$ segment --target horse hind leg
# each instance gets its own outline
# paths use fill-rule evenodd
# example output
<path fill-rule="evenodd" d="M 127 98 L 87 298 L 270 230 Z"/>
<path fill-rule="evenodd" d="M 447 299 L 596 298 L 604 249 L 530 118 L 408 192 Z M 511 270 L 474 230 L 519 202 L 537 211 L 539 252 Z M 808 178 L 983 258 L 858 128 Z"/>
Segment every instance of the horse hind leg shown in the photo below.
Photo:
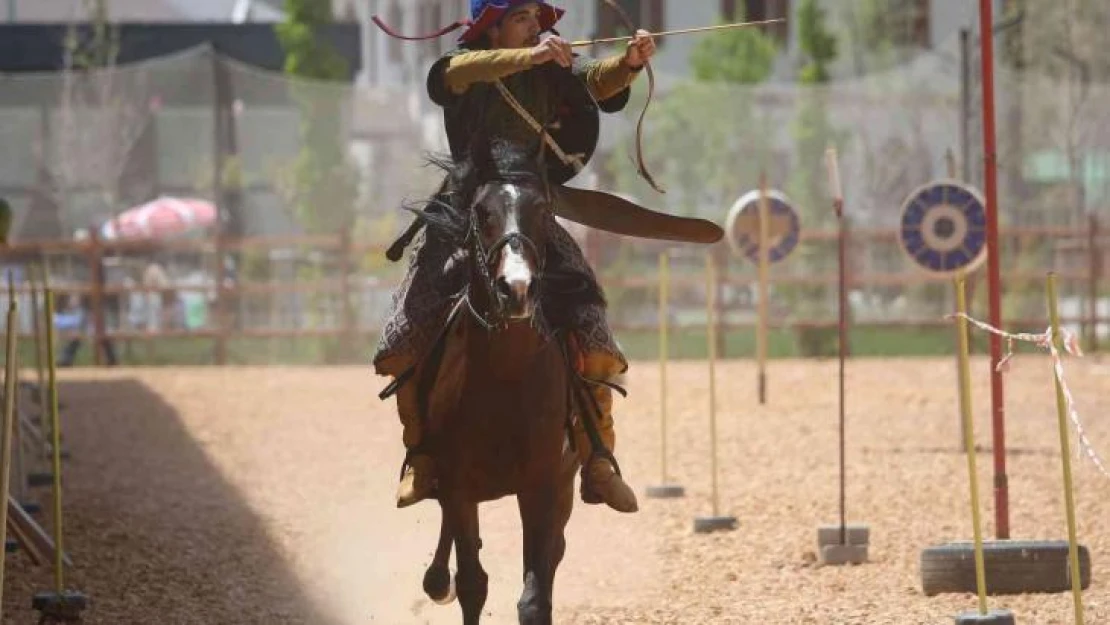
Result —
<path fill-rule="evenodd" d="M 445 511 L 441 509 L 441 527 L 437 546 L 432 562 L 426 570 L 423 581 L 423 588 L 427 596 L 437 604 L 444 605 L 451 603 L 456 597 L 456 589 L 448 564 L 454 538 Z"/>

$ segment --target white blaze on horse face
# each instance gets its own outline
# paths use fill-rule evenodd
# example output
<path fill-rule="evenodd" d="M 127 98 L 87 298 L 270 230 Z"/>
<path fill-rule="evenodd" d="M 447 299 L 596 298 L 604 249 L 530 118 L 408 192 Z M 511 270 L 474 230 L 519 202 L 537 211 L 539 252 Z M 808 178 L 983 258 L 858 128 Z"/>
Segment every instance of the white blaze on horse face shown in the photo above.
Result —
<path fill-rule="evenodd" d="M 528 318 L 532 312 L 533 305 L 529 296 L 529 289 L 533 276 L 533 271 L 525 255 L 525 246 L 515 243 L 502 247 L 501 260 L 497 279 L 502 282 L 507 291 L 507 300 L 509 316 L 516 319 Z M 517 206 L 520 198 L 520 190 L 512 185 L 503 186 L 503 191 L 507 196 L 507 206 Z M 505 233 L 519 232 L 519 226 L 513 219 L 509 219 L 505 229 Z"/>

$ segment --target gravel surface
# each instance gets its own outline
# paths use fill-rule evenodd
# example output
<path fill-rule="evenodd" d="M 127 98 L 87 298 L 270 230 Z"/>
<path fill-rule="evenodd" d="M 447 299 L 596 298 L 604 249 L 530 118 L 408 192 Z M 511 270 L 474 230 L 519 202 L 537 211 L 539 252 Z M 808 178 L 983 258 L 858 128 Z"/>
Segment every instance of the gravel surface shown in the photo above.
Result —
<path fill-rule="evenodd" d="M 384 383 L 367 368 L 276 368 L 68 370 L 63 375 L 64 438 L 73 458 L 65 464 L 65 545 L 76 562 L 65 583 L 91 597 L 84 622 L 92 624 L 270 624 L 459 623 L 458 606 L 434 606 L 421 593 L 420 582 L 434 546 L 439 517 L 433 503 L 397 511 L 391 501 L 401 456 L 400 429 L 391 404 L 375 397 Z M 687 497 L 677 500 L 641 500 L 641 512 L 629 516 L 577 502 L 556 587 L 556 622 L 573 624 L 722 623 L 752 624 L 951 623 L 956 614 L 977 608 L 974 595 L 923 596 L 918 565 L 922 548 L 972 537 L 966 458 L 960 450 L 953 360 L 852 360 L 848 366 L 847 519 L 871 527 L 870 562 L 861 566 L 826 567 L 816 564 L 816 527 L 838 521 L 837 361 L 774 361 L 769 368 L 769 403 L 757 405 L 755 366 L 747 361 L 718 363 L 719 513 L 738 517 L 737 531 L 705 535 L 692 533 L 693 519 L 712 513 L 707 365 L 695 362 L 672 363 L 669 369 L 670 480 L 686 487 Z M 1067 539 L 1057 424 L 1049 361 L 1039 354 L 1022 353 L 1005 379 L 1012 538 Z M 629 399 L 617 399 L 618 457 L 637 492 L 660 482 L 658 364 L 637 361 L 628 376 Z M 1110 588 L 1103 573 L 1110 548 L 1110 480 L 1085 458 L 1073 456 L 1079 539 L 1092 553 L 1093 582 L 1084 595 L 1086 623 L 1110 623 Z M 506 499 L 483 506 L 483 563 L 491 578 L 486 623 L 513 623 L 520 586 L 520 540 L 514 500 Z M 1098 408 L 1110 391 L 1110 364 L 1090 356 L 1065 363 L 1084 426 L 1098 451 L 1110 457 L 1110 424 Z M 995 536 L 987 361 L 980 357 L 973 363 L 979 474 L 985 537 Z M 33 568 L 22 553 L 9 556 L 4 587 L 4 623 L 35 623 L 29 597 L 52 586 L 50 568 Z M 989 597 L 990 606 L 1011 609 L 1021 624 L 1074 623 L 1071 594 Z M 47 504 L 47 492 L 35 490 L 30 498 Z"/>

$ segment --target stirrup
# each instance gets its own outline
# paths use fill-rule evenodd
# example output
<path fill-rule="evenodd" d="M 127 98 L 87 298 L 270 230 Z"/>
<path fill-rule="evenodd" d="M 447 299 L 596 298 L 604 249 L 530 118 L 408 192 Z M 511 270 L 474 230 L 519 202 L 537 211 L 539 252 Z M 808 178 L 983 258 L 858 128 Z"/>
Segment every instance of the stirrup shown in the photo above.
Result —
<path fill-rule="evenodd" d="M 600 450 L 596 449 L 592 450 L 590 455 L 586 462 L 582 468 L 583 473 L 585 473 L 590 465 L 598 459 L 603 459 L 608 460 L 617 476 L 623 476 L 620 466 L 613 453 L 604 447 Z"/>

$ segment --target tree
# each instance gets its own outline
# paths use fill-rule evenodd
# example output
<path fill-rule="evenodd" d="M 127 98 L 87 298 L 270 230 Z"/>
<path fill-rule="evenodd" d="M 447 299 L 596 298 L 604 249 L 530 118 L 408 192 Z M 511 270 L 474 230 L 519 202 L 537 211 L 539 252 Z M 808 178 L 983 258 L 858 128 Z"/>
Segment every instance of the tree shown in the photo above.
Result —
<path fill-rule="evenodd" d="M 336 233 L 353 225 L 357 184 L 356 173 L 347 156 L 342 132 L 340 108 L 335 91 L 321 81 L 342 81 L 347 77 L 348 69 L 343 58 L 324 41 L 317 37 L 317 28 L 334 20 L 330 0 L 285 0 L 286 20 L 275 27 L 279 41 L 286 54 L 284 72 L 295 78 L 292 90 L 301 112 L 300 137 L 301 149 L 281 186 L 307 231 L 315 233 Z"/>

